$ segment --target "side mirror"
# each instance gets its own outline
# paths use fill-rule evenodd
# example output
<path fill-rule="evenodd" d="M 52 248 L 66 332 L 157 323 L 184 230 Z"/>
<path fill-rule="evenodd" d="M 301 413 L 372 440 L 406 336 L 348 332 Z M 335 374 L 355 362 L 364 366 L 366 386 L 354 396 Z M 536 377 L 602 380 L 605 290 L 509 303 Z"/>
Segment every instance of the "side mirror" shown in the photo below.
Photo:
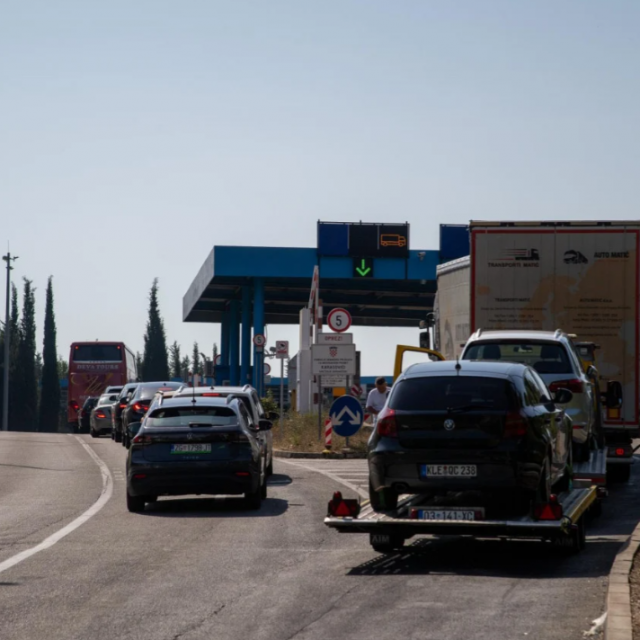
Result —
<path fill-rule="evenodd" d="M 571 401 L 573 397 L 573 393 L 569 390 L 564 388 L 559 388 L 554 395 L 553 400 L 555 404 L 567 404 Z"/>
<path fill-rule="evenodd" d="M 271 430 L 273 425 L 271 421 L 269 420 L 264 419 L 260 419 L 259 422 L 259 431 L 267 431 Z"/>
<path fill-rule="evenodd" d="M 607 389 L 605 401 L 606 408 L 617 408 L 621 407 L 623 399 L 623 395 L 622 386 L 619 381 L 609 381 L 607 385 Z"/>
<path fill-rule="evenodd" d="M 280 417 L 278 413 L 274 411 L 269 411 L 267 415 L 268 420 L 273 421 L 277 420 Z"/>
<path fill-rule="evenodd" d="M 591 365 L 587 368 L 586 373 L 587 377 L 591 379 L 597 379 L 598 374 L 596 368 L 592 365 Z"/>

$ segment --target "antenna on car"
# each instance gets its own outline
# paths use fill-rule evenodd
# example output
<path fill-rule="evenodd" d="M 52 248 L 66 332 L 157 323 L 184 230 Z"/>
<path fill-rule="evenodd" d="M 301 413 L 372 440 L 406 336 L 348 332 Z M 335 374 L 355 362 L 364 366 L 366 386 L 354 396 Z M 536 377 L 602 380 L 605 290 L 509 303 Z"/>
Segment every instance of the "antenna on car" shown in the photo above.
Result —
<path fill-rule="evenodd" d="M 195 383 L 195 375 L 194 373 L 194 378 L 192 382 L 192 405 L 196 405 Z"/>
<path fill-rule="evenodd" d="M 459 356 L 456 356 L 456 363 L 455 368 L 458 373 L 461 369 L 461 366 L 459 360 Z"/>

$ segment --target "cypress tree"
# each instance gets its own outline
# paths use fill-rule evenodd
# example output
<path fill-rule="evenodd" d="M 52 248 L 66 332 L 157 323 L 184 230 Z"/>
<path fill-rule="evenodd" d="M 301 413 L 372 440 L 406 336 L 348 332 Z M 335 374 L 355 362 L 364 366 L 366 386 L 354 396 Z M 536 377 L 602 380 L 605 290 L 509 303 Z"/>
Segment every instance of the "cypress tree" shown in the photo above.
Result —
<path fill-rule="evenodd" d="M 184 356 L 181 361 L 181 365 L 180 368 L 181 372 L 180 376 L 184 382 L 188 381 L 190 370 L 190 360 L 188 356 Z"/>
<path fill-rule="evenodd" d="M 169 379 L 168 357 L 164 324 L 159 311 L 158 296 L 158 278 L 155 278 L 150 293 L 149 315 L 144 340 L 144 352 L 142 366 L 142 381 L 160 381 Z"/>
<path fill-rule="evenodd" d="M 50 276 L 47 288 L 44 327 L 43 354 L 43 366 L 39 418 L 40 431 L 57 431 L 60 406 L 60 382 L 58 374 L 58 361 L 56 341 L 56 330 L 53 300 L 52 278 Z"/>
<path fill-rule="evenodd" d="M 135 359 L 137 377 L 136 380 L 140 381 L 144 381 L 143 374 L 143 358 L 140 352 L 136 352 Z"/>
<path fill-rule="evenodd" d="M 22 382 L 20 373 L 19 356 L 19 348 L 21 340 L 21 329 L 18 304 L 18 292 L 16 286 L 12 282 L 11 301 L 10 324 L 10 350 L 9 379 L 9 429 L 18 429 L 18 420 L 21 420 L 20 413 L 22 405 Z"/>
<path fill-rule="evenodd" d="M 193 346 L 192 357 L 192 361 L 191 363 L 193 374 L 197 374 L 202 375 L 202 364 L 199 349 L 198 343 L 194 342 Z"/>
<path fill-rule="evenodd" d="M 177 378 L 181 377 L 181 352 L 180 347 L 175 340 L 169 349 L 169 356 L 170 376 L 173 378 Z"/>
<path fill-rule="evenodd" d="M 22 430 L 35 431 L 38 425 L 38 384 L 36 370 L 36 334 L 35 311 L 35 291 L 32 286 L 33 282 L 24 277 L 23 298 L 23 309 L 21 321 L 20 338 L 18 349 L 18 356 L 21 392 L 18 402 L 18 418 L 17 427 Z"/>

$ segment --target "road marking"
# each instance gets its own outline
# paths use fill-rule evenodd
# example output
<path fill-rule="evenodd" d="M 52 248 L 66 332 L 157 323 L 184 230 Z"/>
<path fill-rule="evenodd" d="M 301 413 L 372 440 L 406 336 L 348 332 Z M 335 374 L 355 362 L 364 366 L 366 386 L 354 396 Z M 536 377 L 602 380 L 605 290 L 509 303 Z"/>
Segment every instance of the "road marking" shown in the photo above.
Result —
<path fill-rule="evenodd" d="M 368 492 L 362 490 L 357 486 L 345 479 L 326 470 L 319 468 L 319 465 L 306 464 L 299 461 L 293 462 L 287 459 L 279 459 L 279 461 L 315 472 L 322 474 L 343 485 L 358 494 L 365 499 L 369 498 Z"/>
<path fill-rule="evenodd" d="M 0 573 L 16 565 L 41 551 L 51 547 L 86 522 L 100 511 L 112 496 L 113 490 L 113 480 L 110 471 L 107 466 L 87 444 L 78 436 L 74 436 L 96 463 L 100 469 L 102 477 L 102 489 L 101 494 L 97 501 L 86 511 L 74 520 L 32 548 L 23 551 L 15 555 L 0 563 Z"/>

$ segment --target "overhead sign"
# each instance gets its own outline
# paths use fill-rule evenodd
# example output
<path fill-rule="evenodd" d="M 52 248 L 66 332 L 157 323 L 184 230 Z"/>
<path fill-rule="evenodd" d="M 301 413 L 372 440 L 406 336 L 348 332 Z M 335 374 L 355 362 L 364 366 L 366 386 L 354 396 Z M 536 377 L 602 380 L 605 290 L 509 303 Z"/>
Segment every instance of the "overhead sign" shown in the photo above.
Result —
<path fill-rule="evenodd" d="M 348 256 L 360 258 L 386 257 L 393 258 L 407 258 L 409 254 L 409 224 L 349 223 L 334 223 L 318 222 L 318 255 L 323 256 Z M 369 275 L 364 277 L 374 277 Z"/>
<path fill-rule="evenodd" d="M 328 345 L 314 344 L 312 347 L 312 373 L 315 375 L 339 375 L 343 377 L 356 374 L 356 352 L 355 345 L 351 344 L 343 345 Z"/>
<path fill-rule="evenodd" d="M 374 260 L 371 258 L 364 257 L 360 258 L 353 258 L 353 278 L 374 278 L 374 272 L 373 268 L 374 264 Z"/>
<path fill-rule="evenodd" d="M 266 343 L 266 337 L 262 334 L 255 334 L 253 340 L 254 345 L 257 347 L 264 347 Z"/>
<path fill-rule="evenodd" d="M 346 395 L 340 397 L 333 402 L 329 413 L 333 429 L 336 434 L 346 438 L 355 435 L 362 425 L 364 416 L 363 410 L 359 401 L 351 396 Z"/>
<path fill-rule="evenodd" d="M 350 313 L 346 309 L 340 308 L 335 308 L 328 314 L 327 323 L 331 329 L 336 332 L 344 332 L 351 326 L 352 320 Z"/>
<path fill-rule="evenodd" d="M 276 357 L 280 359 L 286 359 L 289 354 L 289 342 L 281 340 L 276 342 Z"/>
<path fill-rule="evenodd" d="M 322 333 L 318 332 L 316 335 L 316 344 L 353 344 L 353 333 Z"/>

